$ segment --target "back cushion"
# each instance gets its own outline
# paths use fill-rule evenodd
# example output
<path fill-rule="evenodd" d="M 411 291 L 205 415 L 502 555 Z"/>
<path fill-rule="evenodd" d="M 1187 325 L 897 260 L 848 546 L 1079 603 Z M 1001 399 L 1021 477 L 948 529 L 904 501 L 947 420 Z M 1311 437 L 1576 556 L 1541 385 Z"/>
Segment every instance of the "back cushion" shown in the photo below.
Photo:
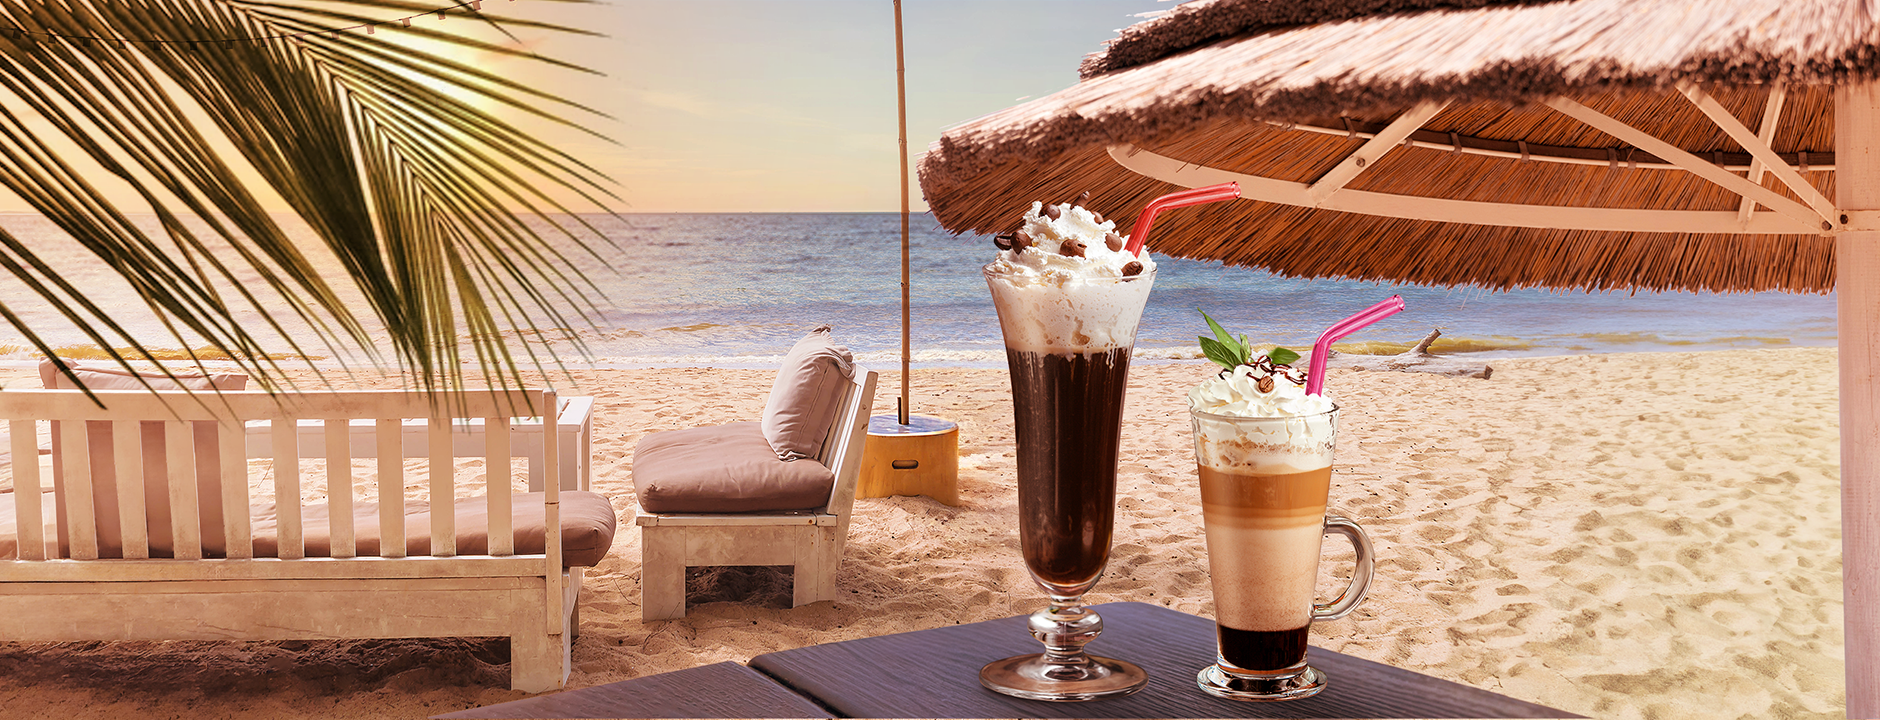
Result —
<path fill-rule="evenodd" d="M 762 434 L 780 459 L 787 460 L 818 456 L 854 370 L 850 351 L 845 347 L 834 344 L 826 326 L 814 331 L 796 343 L 786 356 L 767 401 L 761 423 Z"/>
<path fill-rule="evenodd" d="M 92 494 L 100 557 L 123 557 L 123 547 L 112 424 L 108 422 L 87 422 L 88 446 L 92 477 Z M 142 423 L 143 482 L 150 556 L 171 558 L 174 549 L 163 422 Z M 117 367 L 85 366 L 66 361 L 76 378 L 91 390 L 143 390 L 147 386 L 156 390 L 237 391 L 245 389 L 247 376 L 239 374 L 208 374 L 177 372 L 174 380 L 155 371 L 134 374 Z M 198 422 L 193 429 L 197 465 L 198 505 L 203 551 L 206 556 L 224 556 L 226 544 L 222 531 L 220 445 L 214 422 Z M 66 517 L 60 430 L 56 421 L 52 426 L 53 479 L 58 517 Z M 76 385 L 48 359 L 39 366 L 42 383 L 48 389 L 77 389 Z M 59 555 L 70 557 L 66 522 L 58 523 Z"/>

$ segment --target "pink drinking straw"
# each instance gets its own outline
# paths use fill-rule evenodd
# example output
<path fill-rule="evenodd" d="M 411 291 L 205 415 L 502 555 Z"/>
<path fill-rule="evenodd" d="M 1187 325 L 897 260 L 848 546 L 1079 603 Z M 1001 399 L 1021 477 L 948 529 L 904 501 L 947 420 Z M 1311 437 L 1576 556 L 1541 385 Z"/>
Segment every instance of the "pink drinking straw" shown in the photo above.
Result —
<path fill-rule="evenodd" d="M 1393 296 L 1332 325 L 1319 336 L 1313 347 L 1305 393 L 1309 395 L 1322 395 L 1323 375 L 1331 344 L 1367 326 L 1404 310 L 1406 305 L 1399 294 Z"/>
<path fill-rule="evenodd" d="M 1156 215 L 1162 210 L 1240 198 L 1238 183 L 1230 182 L 1222 184 L 1191 189 L 1168 194 L 1153 200 L 1139 215 L 1131 230 L 1126 250 L 1132 256 L 1139 255 Z"/>

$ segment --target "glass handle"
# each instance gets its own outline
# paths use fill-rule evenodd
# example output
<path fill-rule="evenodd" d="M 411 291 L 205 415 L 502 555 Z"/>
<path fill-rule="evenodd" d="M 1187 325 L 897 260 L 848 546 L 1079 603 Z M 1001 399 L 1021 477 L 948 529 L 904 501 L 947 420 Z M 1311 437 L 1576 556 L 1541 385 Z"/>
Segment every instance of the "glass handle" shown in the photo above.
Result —
<path fill-rule="evenodd" d="M 1352 544 L 1356 553 L 1356 561 L 1351 580 L 1346 590 L 1329 604 L 1314 604 L 1313 620 L 1335 620 L 1348 615 L 1365 596 L 1373 574 L 1373 551 L 1371 541 L 1361 526 L 1348 518 L 1337 515 L 1326 515 L 1323 533 L 1344 535 Z"/>

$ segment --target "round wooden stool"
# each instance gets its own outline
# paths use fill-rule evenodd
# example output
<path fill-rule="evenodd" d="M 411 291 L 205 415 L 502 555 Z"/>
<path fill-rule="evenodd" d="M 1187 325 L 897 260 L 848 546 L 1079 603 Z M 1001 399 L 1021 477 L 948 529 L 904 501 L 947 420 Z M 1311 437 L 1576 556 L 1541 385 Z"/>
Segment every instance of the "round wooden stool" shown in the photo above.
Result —
<path fill-rule="evenodd" d="M 924 495 L 948 506 L 958 506 L 958 428 L 955 423 L 935 418 L 910 415 L 908 425 L 901 425 L 898 417 L 891 415 L 871 416 L 856 491 L 857 497 L 885 497 L 895 495 Z"/>

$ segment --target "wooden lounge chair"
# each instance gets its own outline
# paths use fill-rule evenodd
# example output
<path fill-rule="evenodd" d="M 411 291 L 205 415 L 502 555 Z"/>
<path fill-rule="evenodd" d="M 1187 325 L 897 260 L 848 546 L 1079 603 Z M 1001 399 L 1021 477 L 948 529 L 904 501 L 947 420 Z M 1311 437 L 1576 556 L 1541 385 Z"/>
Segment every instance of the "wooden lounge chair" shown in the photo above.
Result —
<path fill-rule="evenodd" d="M 582 570 L 607 554 L 617 520 L 607 498 L 548 482 L 541 493 L 512 492 L 512 420 L 558 406 L 553 391 L 474 391 L 450 399 L 405 392 L 313 392 L 274 396 L 258 392 L 100 391 L 101 407 L 76 390 L 0 392 L 0 420 L 10 424 L 14 491 L 0 498 L 0 641 L 222 640 L 504 636 L 511 638 L 511 687 L 535 693 L 563 686 L 569 671 L 569 643 Z M 273 453 L 273 498 L 249 498 L 249 482 L 220 482 L 210 494 L 200 494 L 198 467 L 215 466 L 223 480 L 250 478 L 245 446 L 249 421 L 268 422 Z M 453 437 L 466 419 L 482 420 L 485 495 L 458 500 Z M 352 422 L 374 422 L 378 502 L 354 502 Z M 428 500 L 406 501 L 404 443 L 408 419 L 424 419 L 429 455 Z M 40 477 L 35 448 L 37 424 L 55 422 L 63 470 L 48 482 Z M 303 485 L 302 422 L 323 424 L 325 467 Z M 105 476 L 93 462 L 101 453 L 113 459 L 109 481 L 117 503 L 108 514 L 94 508 L 93 483 Z M 559 477 L 559 431 L 541 433 L 543 477 Z M 147 487 L 160 477 L 169 523 L 153 534 Z M 207 426 L 218 440 L 214 457 L 197 456 L 196 429 Z M 95 444 L 92 428 L 107 422 L 113 431 L 108 448 Z M 204 528 L 209 507 L 219 509 L 220 527 Z M 47 513 L 49 497 L 61 498 L 62 512 Z M 105 543 L 104 525 L 118 529 L 113 542 Z M 161 432 L 155 443 L 145 429 L 155 424 Z M 326 498 L 302 501 L 309 490 Z"/>
<path fill-rule="evenodd" d="M 649 434 L 635 450 L 634 479 L 640 510 L 635 519 L 642 536 L 642 621 L 681 618 L 686 612 L 684 577 L 687 566 L 789 565 L 794 567 L 793 607 L 836 598 L 835 573 L 844 546 L 877 375 L 862 366 L 847 364 L 848 376 L 820 370 L 815 407 L 794 414 L 785 387 L 791 380 L 792 358 L 816 337 L 813 333 L 788 356 L 766 413 L 766 426 L 780 414 L 817 425 L 795 440 L 814 443 L 803 448 L 805 457 L 783 460 L 755 421 Z M 821 476 L 813 482 L 789 475 Z M 846 360 L 847 349 L 836 348 Z"/>

